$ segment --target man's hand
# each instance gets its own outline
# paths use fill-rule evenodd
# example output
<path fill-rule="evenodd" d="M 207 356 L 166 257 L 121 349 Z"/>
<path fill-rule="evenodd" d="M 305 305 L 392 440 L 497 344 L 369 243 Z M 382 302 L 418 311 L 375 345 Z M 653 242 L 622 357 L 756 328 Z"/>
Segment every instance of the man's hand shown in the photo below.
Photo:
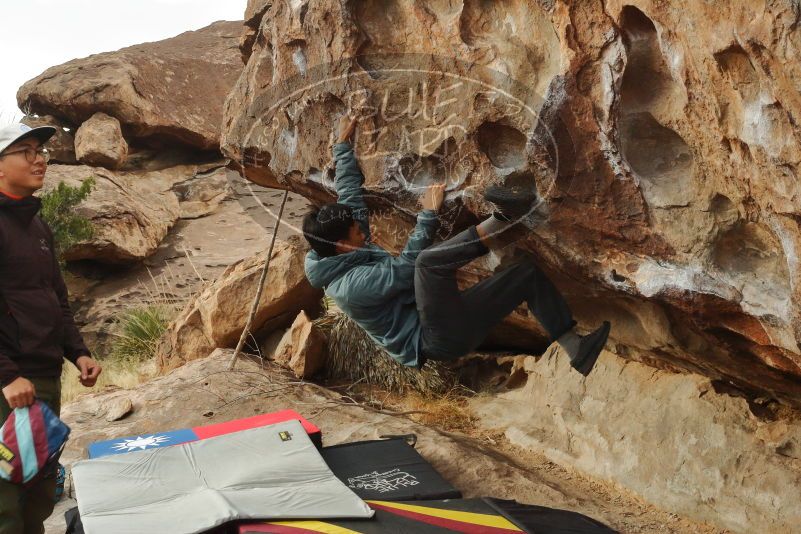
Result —
<path fill-rule="evenodd" d="M 12 409 L 30 406 L 34 402 L 36 394 L 34 384 L 29 380 L 23 377 L 19 377 L 3 388 L 2 391 L 5 398 L 9 405 Z"/>
<path fill-rule="evenodd" d="M 79 380 L 82 385 L 86 387 L 93 387 L 95 384 L 102 370 L 102 368 L 100 364 L 92 358 L 88 356 L 81 356 L 76 359 L 76 364 L 81 374 L 80 375 Z"/>
<path fill-rule="evenodd" d="M 421 196 L 420 202 L 423 208 L 428 210 L 439 211 L 444 199 L 445 184 L 434 184 L 427 187 L 426 191 Z"/>
<path fill-rule="evenodd" d="M 339 135 L 337 143 L 341 143 L 350 142 L 358 122 L 358 118 L 354 117 L 352 118 L 346 114 L 340 119 L 339 126 Z"/>

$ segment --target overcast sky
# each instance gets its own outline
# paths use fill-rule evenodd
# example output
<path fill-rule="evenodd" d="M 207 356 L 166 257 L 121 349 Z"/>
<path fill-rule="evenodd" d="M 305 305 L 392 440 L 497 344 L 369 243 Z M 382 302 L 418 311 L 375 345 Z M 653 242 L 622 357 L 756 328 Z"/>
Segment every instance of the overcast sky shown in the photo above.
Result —
<path fill-rule="evenodd" d="M 58 65 L 70 60 L 145 42 L 154 41 L 174 36 L 185 31 L 198 29 L 218 20 L 242 20 L 248 0 L 112 0 L 105 2 L 94 0 L 0 0 L 3 24 L 0 33 L 1 54 L 0 65 L 0 122 L 5 123 L 22 116 L 16 104 L 16 92 L 19 87 L 51 66 Z"/>

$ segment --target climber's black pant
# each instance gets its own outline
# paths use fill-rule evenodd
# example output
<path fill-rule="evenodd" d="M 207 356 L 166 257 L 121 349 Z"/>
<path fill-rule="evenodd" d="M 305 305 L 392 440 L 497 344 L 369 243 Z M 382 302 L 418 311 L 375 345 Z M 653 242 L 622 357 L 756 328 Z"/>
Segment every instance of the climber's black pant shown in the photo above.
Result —
<path fill-rule="evenodd" d="M 501 271 L 463 291 L 457 287 L 456 270 L 490 251 L 480 240 L 474 226 L 449 239 L 424 250 L 417 257 L 415 275 L 415 297 L 422 325 L 422 354 L 425 359 L 440 360 L 453 360 L 475 350 L 485 339 L 489 331 L 522 303 L 526 302 L 530 310 L 554 341 L 575 324 L 566 301 L 544 273 L 533 262 L 523 262 Z"/>

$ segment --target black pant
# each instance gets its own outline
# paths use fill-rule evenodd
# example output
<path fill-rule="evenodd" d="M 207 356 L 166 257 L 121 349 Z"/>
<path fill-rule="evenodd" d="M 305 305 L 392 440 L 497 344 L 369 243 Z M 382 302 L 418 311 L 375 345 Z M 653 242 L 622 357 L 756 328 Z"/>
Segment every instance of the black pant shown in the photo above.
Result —
<path fill-rule="evenodd" d="M 417 257 L 415 275 L 415 296 L 422 327 L 422 353 L 424 358 L 435 360 L 453 360 L 475 350 L 485 339 L 489 331 L 523 302 L 527 302 L 529 309 L 554 341 L 575 324 L 567 303 L 545 274 L 533 262 L 523 262 L 501 271 L 463 291 L 457 287 L 456 270 L 490 251 L 481 241 L 474 226 L 449 239 L 424 250 Z"/>

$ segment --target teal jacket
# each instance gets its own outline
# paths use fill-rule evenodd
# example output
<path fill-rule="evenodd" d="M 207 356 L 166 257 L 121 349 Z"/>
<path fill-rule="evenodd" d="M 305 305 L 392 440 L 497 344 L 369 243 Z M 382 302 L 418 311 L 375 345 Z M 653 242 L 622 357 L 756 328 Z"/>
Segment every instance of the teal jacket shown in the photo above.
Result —
<path fill-rule="evenodd" d="M 417 224 L 401 254 L 396 257 L 371 242 L 367 205 L 364 201 L 362 187 L 364 179 L 350 143 L 340 143 L 333 146 L 336 168 L 335 188 L 338 195 L 338 202 L 350 206 L 367 239 L 366 247 L 348 253 L 322 258 L 313 250 L 307 253 L 305 261 L 305 273 L 312 286 L 324 289 L 327 296 L 331 297 L 340 309 L 364 329 L 368 335 L 402 365 L 419 366 L 421 362 L 421 327 L 415 301 L 414 286 L 415 261 L 418 254 L 432 243 L 438 224 L 436 212 L 424 209 L 417 215 Z"/>

